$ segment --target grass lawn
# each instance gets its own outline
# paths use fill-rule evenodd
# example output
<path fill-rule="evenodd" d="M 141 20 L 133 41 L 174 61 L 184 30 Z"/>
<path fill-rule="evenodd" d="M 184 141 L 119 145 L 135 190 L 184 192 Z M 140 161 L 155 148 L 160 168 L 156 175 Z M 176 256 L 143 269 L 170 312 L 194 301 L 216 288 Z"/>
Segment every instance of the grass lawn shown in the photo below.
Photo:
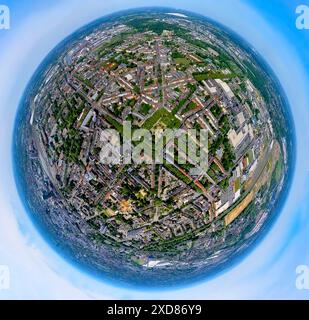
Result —
<path fill-rule="evenodd" d="M 241 187 L 240 177 L 239 179 L 238 177 L 235 181 L 235 184 L 234 185 L 235 191 L 238 191 Z"/>
<path fill-rule="evenodd" d="M 186 108 L 180 113 L 183 114 L 184 114 L 189 112 L 197 107 L 197 106 L 194 102 L 190 102 Z"/>
<path fill-rule="evenodd" d="M 167 128 L 179 128 L 181 124 L 181 121 L 177 119 L 174 115 L 164 108 L 161 108 L 156 111 L 153 115 L 144 122 L 143 127 L 145 129 L 149 130 L 153 128 L 159 121 L 166 125 Z"/>
<path fill-rule="evenodd" d="M 228 74 L 225 74 L 221 72 L 217 71 L 208 71 L 210 72 L 200 73 L 194 73 L 193 76 L 195 80 L 200 82 L 201 81 L 209 79 L 227 79 L 236 77 L 236 75 L 232 73 Z"/>
<path fill-rule="evenodd" d="M 104 117 L 114 128 L 115 129 L 121 134 L 123 133 L 123 128 L 122 124 L 121 124 L 117 121 L 108 115 L 105 115 Z"/>
<path fill-rule="evenodd" d="M 186 58 L 176 58 L 175 61 L 176 64 L 181 65 L 188 65 L 190 64 L 190 60 L 189 60 Z"/>
<path fill-rule="evenodd" d="M 274 172 L 277 183 L 279 183 L 282 176 L 282 175 L 284 168 L 284 164 L 282 156 L 281 156 L 279 160 L 276 165 L 275 170 Z"/>
<path fill-rule="evenodd" d="M 152 108 L 152 107 L 151 105 L 146 103 L 142 103 L 141 105 L 141 109 L 140 110 L 143 115 L 147 115 Z"/>

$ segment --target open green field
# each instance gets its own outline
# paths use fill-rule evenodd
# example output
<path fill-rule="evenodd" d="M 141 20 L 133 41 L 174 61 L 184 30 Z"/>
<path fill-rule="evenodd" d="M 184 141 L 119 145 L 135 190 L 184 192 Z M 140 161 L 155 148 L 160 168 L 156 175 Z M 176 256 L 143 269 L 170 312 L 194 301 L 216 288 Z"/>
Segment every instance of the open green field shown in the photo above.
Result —
<path fill-rule="evenodd" d="M 179 128 L 181 124 L 180 120 L 177 119 L 174 115 L 164 108 L 161 108 L 156 111 L 152 116 L 145 121 L 142 127 L 145 129 L 149 130 L 155 126 L 156 124 L 160 122 L 164 124 L 168 128 Z"/>
<path fill-rule="evenodd" d="M 191 63 L 190 60 L 189 60 L 186 58 L 177 58 L 173 60 L 175 61 L 175 63 L 179 65 L 189 65 Z"/>
<path fill-rule="evenodd" d="M 208 71 L 210 72 L 198 73 L 194 73 L 193 76 L 196 81 L 201 81 L 211 79 L 227 79 L 236 77 L 236 75 L 232 73 L 228 74 L 225 74 L 221 72 L 217 71 Z"/>

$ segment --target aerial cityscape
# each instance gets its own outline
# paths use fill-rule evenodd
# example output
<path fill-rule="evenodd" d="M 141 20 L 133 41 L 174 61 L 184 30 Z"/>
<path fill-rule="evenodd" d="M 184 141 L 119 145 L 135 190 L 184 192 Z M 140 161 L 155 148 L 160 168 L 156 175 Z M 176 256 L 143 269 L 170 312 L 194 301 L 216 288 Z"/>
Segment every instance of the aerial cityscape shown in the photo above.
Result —
<path fill-rule="evenodd" d="M 287 120 L 284 113 L 285 101 L 272 77 L 261 63 L 255 51 L 220 26 L 208 20 L 182 13 L 160 11 L 130 12 L 98 22 L 83 30 L 57 48 L 38 72 L 35 84 L 29 89 L 18 133 L 21 159 L 19 166 L 27 186 L 28 205 L 37 219 L 51 235 L 55 245 L 69 251 L 72 258 L 95 272 L 125 283 L 161 285 L 178 284 L 216 272 L 253 243 L 274 214 L 275 205 L 283 188 L 289 157 Z M 163 162 L 125 164 L 109 164 L 102 161 L 106 153 L 102 152 L 106 146 L 106 130 L 113 129 L 123 138 L 125 123 L 132 123 L 132 137 L 138 128 L 150 132 L 155 137 L 158 131 L 181 129 L 188 132 L 186 149 L 180 147 L 179 139 L 162 139 L 166 150 L 174 149 L 174 160 L 167 151 L 163 153 Z M 199 155 L 202 146 L 198 138 L 190 135 L 191 129 L 208 131 L 208 169 L 193 174 L 197 162 L 188 156 L 188 150 L 196 150 Z M 140 149 L 140 160 L 149 156 Z M 137 145 L 142 140 L 136 136 L 133 144 Z"/>

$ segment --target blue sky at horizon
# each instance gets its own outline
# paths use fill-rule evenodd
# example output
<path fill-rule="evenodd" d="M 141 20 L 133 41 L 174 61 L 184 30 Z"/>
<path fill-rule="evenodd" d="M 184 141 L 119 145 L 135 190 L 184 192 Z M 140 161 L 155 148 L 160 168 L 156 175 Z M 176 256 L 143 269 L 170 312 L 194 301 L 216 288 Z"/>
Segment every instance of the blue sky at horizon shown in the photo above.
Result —
<path fill-rule="evenodd" d="M 32 1 L 21 0 L 17 1 L 0 1 L 11 8 L 12 26 L 8 31 L 0 31 L 0 109 L 2 113 L 0 120 L 0 159 L 2 166 L 0 185 L 0 264 L 9 264 L 11 271 L 11 289 L 7 291 L 0 291 L 0 299 L 17 298 L 46 298 L 106 298 L 130 299 L 139 298 L 153 299 L 220 298 L 296 298 L 309 299 L 309 291 L 300 291 L 295 288 L 295 269 L 298 264 L 309 264 L 309 253 L 306 247 L 309 231 L 308 201 L 309 197 L 308 182 L 309 165 L 307 161 L 308 154 L 306 142 L 308 138 L 307 128 L 309 119 L 308 95 L 306 88 L 309 78 L 309 30 L 298 31 L 295 26 L 295 9 L 298 4 L 305 4 L 309 1 L 281 1 L 277 0 L 265 1 L 254 0 L 240 1 L 236 0 L 196 1 L 142 0 L 130 0 L 104 1 L 88 0 L 86 5 L 82 0 L 58 0 Z M 18 103 L 26 85 L 37 66 L 56 44 L 83 25 L 99 17 L 119 10 L 145 6 L 153 5 L 173 7 L 199 13 L 214 19 L 229 27 L 253 45 L 271 66 L 281 82 L 290 102 L 296 128 L 298 150 L 296 171 L 292 188 L 281 216 L 269 234 L 249 256 L 233 269 L 209 281 L 185 289 L 160 292 L 144 292 L 115 287 L 97 280 L 75 268 L 51 249 L 34 227 L 24 210 L 16 193 L 12 170 L 11 147 L 12 131 Z"/>

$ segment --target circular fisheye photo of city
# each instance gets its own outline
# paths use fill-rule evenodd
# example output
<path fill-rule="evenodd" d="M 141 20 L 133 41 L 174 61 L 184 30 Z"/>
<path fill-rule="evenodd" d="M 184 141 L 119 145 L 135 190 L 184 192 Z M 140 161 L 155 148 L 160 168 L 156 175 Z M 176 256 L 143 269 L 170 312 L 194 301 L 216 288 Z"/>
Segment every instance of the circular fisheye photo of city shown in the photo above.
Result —
<path fill-rule="evenodd" d="M 250 252 L 270 229 L 282 209 L 292 178 L 295 151 L 293 122 L 286 97 L 276 77 L 260 55 L 246 42 L 224 26 L 198 15 L 177 10 L 153 8 L 125 11 L 102 18 L 82 28 L 60 43 L 43 61 L 27 86 L 17 114 L 14 137 L 14 166 L 16 183 L 24 205 L 33 222 L 48 242 L 73 264 L 103 280 L 121 286 L 152 288 L 163 288 L 187 286 L 212 277 L 234 266 Z"/>

